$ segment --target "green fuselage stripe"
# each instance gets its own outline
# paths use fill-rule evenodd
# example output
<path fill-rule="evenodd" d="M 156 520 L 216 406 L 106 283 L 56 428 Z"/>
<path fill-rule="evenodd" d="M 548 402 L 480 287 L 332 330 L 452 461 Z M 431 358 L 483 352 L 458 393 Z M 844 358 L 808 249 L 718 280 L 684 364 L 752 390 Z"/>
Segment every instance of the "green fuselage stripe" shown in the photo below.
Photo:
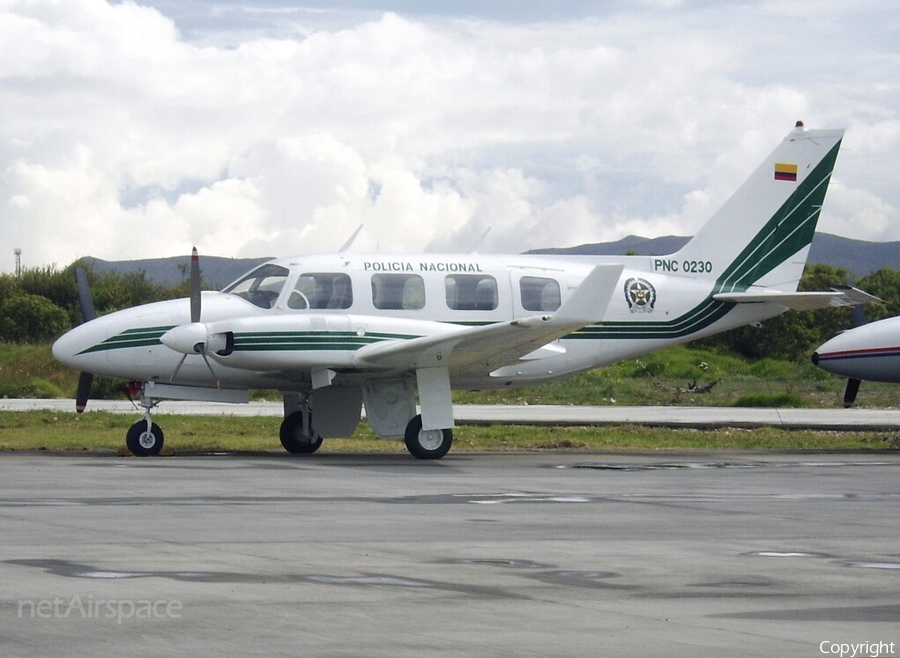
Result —
<path fill-rule="evenodd" d="M 167 331 L 173 328 L 173 326 L 157 326 L 132 329 L 124 331 L 80 352 L 82 354 L 139 347 L 155 346 L 160 344 L 160 337 Z"/>
<path fill-rule="evenodd" d="M 390 333 L 367 333 L 362 335 L 349 331 L 326 332 L 318 331 L 306 332 L 256 332 L 236 333 L 234 337 L 234 350 L 246 352 L 255 351 L 308 351 L 343 350 L 356 350 L 367 345 L 387 340 L 409 339 L 419 337 L 414 335 Z"/>

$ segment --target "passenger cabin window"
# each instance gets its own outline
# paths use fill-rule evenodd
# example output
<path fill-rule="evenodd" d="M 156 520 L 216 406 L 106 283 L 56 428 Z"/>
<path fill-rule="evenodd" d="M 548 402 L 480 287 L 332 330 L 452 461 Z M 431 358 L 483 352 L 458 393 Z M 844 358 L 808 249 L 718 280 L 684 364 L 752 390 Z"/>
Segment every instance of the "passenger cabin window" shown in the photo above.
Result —
<path fill-rule="evenodd" d="M 560 289 L 558 282 L 554 279 L 539 277 L 526 276 L 521 278 L 519 282 L 522 307 L 528 311 L 548 312 L 558 310 L 561 304 Z"/>
<path fill-rule="evenodd" d="M 453 310 L 469 310 L 488 311 L 496 309 L 498 305 L 498 291 L 496 278 L 488 275 L 476 275 L 454 274 L 445 277 L 445 283 L 446 301 L 449 308 Z"/>
<path fill-rule="evenodd" d="M 223 292 L 234 294 L 249 301 L 255 305 L 265 309 L 273 308 L 282 290 L 289 272 L 286 268 L 271 264 L 264 264 L 225 288 Z"/>
<path fill-rule="evenodd" d="M 304 273 L 299 276 L 287 302 L 288 307 L 295 310 L 312 309 L 348 309 L 352 305 L 353 299 L 351 281 L 348 275 L 340 273 Z"/>
<path fill-rule="evenodd" d="M 418 310 L 423 308 L 425 304 L 425 290 L 423 278 L 416 274 L 373 274 L 371 280 L 373 305 L 377 308 L 384 310 Z"/>

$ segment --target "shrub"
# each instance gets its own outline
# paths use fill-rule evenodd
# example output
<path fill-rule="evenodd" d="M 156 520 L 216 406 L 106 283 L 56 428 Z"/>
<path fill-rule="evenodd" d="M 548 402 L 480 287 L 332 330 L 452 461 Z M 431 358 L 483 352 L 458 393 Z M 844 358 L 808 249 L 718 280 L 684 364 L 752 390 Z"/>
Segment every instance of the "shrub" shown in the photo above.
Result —
<path fill-rule="evenodd" d="M 792 363 L 782 360 L 778 360 L 770 358 L 764 358 L 751 364 L 748 369 L 748 374 L 762 379 L 777 380 L 785 380 L 791 378 L 796 371 L 796 366 Z"/>
<path fill-rule="evenodd" d="M 51 341 L 69 328 L 69 318 L 67 312 L 43 296 L 28 294 L 23 294 L 5 300 L 0 306 L 0 340 L 17 343 L 35 343 Z"/>

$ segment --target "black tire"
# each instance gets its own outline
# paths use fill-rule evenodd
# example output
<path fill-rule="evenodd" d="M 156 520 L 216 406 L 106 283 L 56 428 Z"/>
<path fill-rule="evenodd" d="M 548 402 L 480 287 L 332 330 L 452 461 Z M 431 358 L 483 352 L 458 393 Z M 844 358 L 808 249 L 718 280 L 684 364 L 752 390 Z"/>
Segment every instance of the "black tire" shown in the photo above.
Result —
<path fill-rule="evenodd" d="M 422 419 L 420 414 L 410 420 L 405 431 L 405 443 L 409 452 L 416 458 L 434 460 L 442 458 L 450 450 L 452 443 L 452 429 L 422 430 Z"/>
<path fill-rule="evenodd" d="M 296 411 L 285 417 L 281 425 L 279 434 L 282 445 L 287 451 L 293 454 L 311 454 L 317 451 L 322 444 L 323 438 L 312 429 L 312 419 L 310 414 L 310 434 L 303 434 L 303 415 L 301 411 Z"/>
<path fill-rule="evenodd" d="M 155 423 L 151 423 L 150 432 L 147 432 L 147 421 L 143 419 L 134 423 L 129 429 L 126 436 L 126 445 L 129 451 L 136 456 L 142 457 L 149 456 L 155 456 L 159 454 L 163 447 L 164 441 L 164 435 L 160 427 Z"/>

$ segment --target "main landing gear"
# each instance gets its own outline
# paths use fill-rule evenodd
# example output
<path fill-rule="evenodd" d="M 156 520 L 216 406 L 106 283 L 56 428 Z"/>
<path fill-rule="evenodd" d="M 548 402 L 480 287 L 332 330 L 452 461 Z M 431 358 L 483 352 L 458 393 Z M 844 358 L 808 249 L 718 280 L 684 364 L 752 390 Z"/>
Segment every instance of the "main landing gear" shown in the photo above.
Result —
<path fill-rule="evenodd" d="M 306 455 L 316 452 L 322 446 L 323 438 L 314 428 L 313 417 L 308 398 L 301 397 L 284 418 L 280 427 L 279 436 L 283 447 L 290 453 Z M 131 400 L 144 409 L 144 416 L 130 427 L 126 435 L 126 444 L 129 451 L 136 456 L 155 456 L 161 453 L 164 443 L 164 435 L 162 430 L 151 418 L 151 410 L 157 404 L 146 389 L 141 387 L 139 401 Z M 452 446 L 453 433 L 451 428 L 435 429 L 423 429 L 422 415 L 415 415 L 406 425 L 404 437 L 406 447 L 410 454 L 418 459 L 427 460 L 436 460 L 445 456 Z"/>
<path fill-rule="evenodd" d="M 311 454 L 317 451 L 322 444 L 323 439 L 312 427 L 312 415 L 308 403 L 304 403 L 300 410 L 288 414 L 281 423 L 279 435 L 283 447 L 289 452 L 295 454 Z"/>
<path fill-rule="evenodd" d="M 421 415 L 416 415 L 408 423 L 405 432 L 405 443 L 410 454 L 419 459 L 427 459 L 434 460 L 442 458 L 450 450 L 452 443 L 452 428 L 424 430 Z"/>
<path fill-rule="evenodd" d="M 410 454 L 419 459 L 428 460 L 436 460 L 442 458 L 450 450 L 453 438 L 451 429 L 423 430 L 421 416 L 417 415 L 408 423 L 405 434 L 405 444 Z M 311 413 L 294 412 L 283 420 L 280 430 L 280 440 L 286 450 L 294 454 L 312 454 L 321 447 L 323 440 L 310 426 Z M 148 413 L 145 417 L 135 422 L 129 429 L 126 436 L 126 444 L 129 451 L 136 456 L 157 456 L 164 446 L 164 433 L 158 425 L 152 421 Z"/>

